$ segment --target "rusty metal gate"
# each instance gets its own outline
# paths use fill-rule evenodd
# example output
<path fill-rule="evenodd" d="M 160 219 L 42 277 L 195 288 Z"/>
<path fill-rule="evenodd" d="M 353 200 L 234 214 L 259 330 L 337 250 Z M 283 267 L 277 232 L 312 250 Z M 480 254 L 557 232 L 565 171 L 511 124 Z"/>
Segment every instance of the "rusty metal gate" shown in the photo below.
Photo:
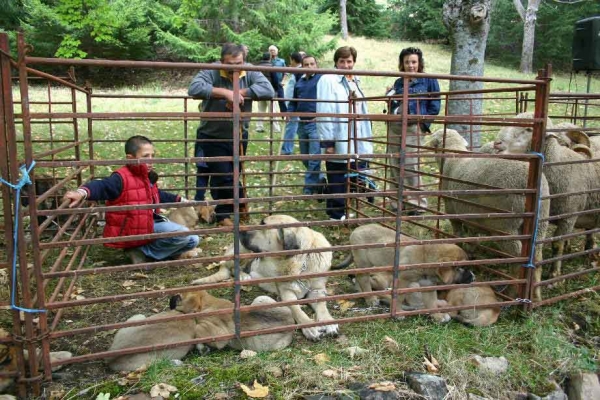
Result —
<path fill-rule="evenodd" d="M 10 365 L 0 372 L 0 379 L 16 381 L 18 396 L 40 395 L 43 382 L 51 380 L 53 367 L 135 353 L 182 346 L 182 342 L 108 352 L 105 342 L 95 348 L 74 345 L 119 328 L 144 325 L 149 322 L 125 322 L 114 318 L 121 306 L 148 310 L 159 307 L 165 297 L 201 289 L 222 289 L 232 298 L 235 332 L 225 336 L 196 338 L 183 345 L 326 325 L 332 321 L 317 321 L 256 331 L 242 331 L 239 312 L 274 307 L 270 305 L 247 305 L 250 294 L 242 293 L 241 267 L 256 256 L 242 253 L 238 245 L 241 232 L 266 230 L 260 219 L 279 212 L 298 217 L 281 228 L 310 227 L 326 232 L 332 239 L 332 248 L 290 249 L 264 253 L 276 257 L 367 248 L 395 248 L 394 264 L 372 268 L 369 272 L 393 272 L 392 286 L 375 294 L 392 296 L 389 309 L 358 316 L 338 311 L 335 315 L 338 324 L 465 309 L 458 307 L 404 311 L 397 295 L 472 286 L 509 286 L 515 290 L 497 293 L 499 301 L 493 306 L 533 308 L 598 289 L 600 286 L 584 286 L 563 294 L 545 289 L 556 282 L 581 278 L 599 270 L 594 265 L 538 282 L 534 281 L 534 269 L 557 259 L 534 259 L 536 246 L 597 233 L 598 227 L 560 237 L 545 236 L 535 228 L 558 217 L 538 218 L 541 201 L 561 196 L 557 193 L 541 198 L 542 169 L 547 167 L 540 155 L 549 107 L 577 101 L 561 118 L 579 123 L 584 100 L 589 133 L 599 130 L 597 96 L 550 96 L 550 69 L 542 70 L 535 80 L 498 79 L 431 75 L 446 84 L 452 80 L 482 81 L 487 89 L 457 92 L 442 90 L 439 95 L 446 109 L 451 101 L 489 101 L 503 105 L 483 115 L 398 116 L 373 112 L 367 116 L 355 113 L 357 101 L 366 101 L 373 109 L 389 107 L 389 96 L 348 98 L 348 114 L 340 115 L 353 123 L 368 118 L 374 128 L 373 154 L 321 155 L 321 160 L 369 161 L 369 170 L 356 170 L 349 161 L 345 170 L 347 219 L 333 221 L 324 217 L 325 205 L 321 202 L 328 194 L 301 195 L 303 171 L 293 167 L 317 156 L 280 154 L 281 139 L 274 133 L 272 121 L 289 115 L 279 112 L 255 113 L 240 110 L 237 104 L 228 114 L 195 112 L 196 101 L 184 94 L 135 94 L 92 91 L 91 87 L 76 84 L 75 67 L 192 70 L 221 68 L 233 71 L 233 82 L 238 82 L 240 70 L 261 70 L 254 66 L 227 67 L 210 64 L 93 60 L 64 60 L 30 57 L 23 37 L 19 35 L 17 60 L 10 58 L 7 35 L 0 33 L 0 61 L 2 84 L 0 100 L 0 166 L 2 198 L 3 255 L 0 266 L 6 277 L 1 300 L 6 313 L 0 324 L 11 332 L 0 341 L 10 354 Z M 102 238 L 103 213 L 134 208 L 89 203 L 84 207 L 71 208 L 61 195 L 90 180 L 108 176 L 111 167 L 132 164 L 112 151 L 134 132 L 150 132 L 162 154 L 151 163 L 166 170 L 163 187 L 191 198 L 198 188 L 195 164 L 209 160 L 192 152 L 197 139 L 193 132 L 201 118 L 234 119 L 233 146 L 240 149 L 241 125 L 249 118 L 267 120 L 270 132 L 252 140 L 247 154 L 239 153 L 218 160 L 234 163 L 233 187 L 245 186 L 249 196 L 241 197 L 235 189 L 231 200 L 199 200 L 188 203 L 165 203 L 164 208 L 233 204 L 233 227 L 195 226 L 189 233 L 235 245 L 232 256 L 209 247 L 196 258 L 129 264 L 101 250 L 101 244 L 140 238 Z M 417 145 L 406 145 L 408 126 L 424 121 L 433 122 L 443 128 L 460 123 L 470 128 L 460 134 L 471 139 L 476 133 L 489 136 L 501 126 L 532 128 L 531 154 L 501 156 L 485 153 L 437 149 L 417 140 Z M 526 187 L 508 188 L 463 181 L 470 188 L 447 190 L 443 182 L 461 182 L 445 173 L 443 164 L 462 159 L 518 159 L 527 165 Z M 402 270 L 444 266 L 472 267 L 481 276 L 476 283 L 399 288 L 398 275 Z M 400 265 L 400 254 L 406 245 L 455 243 L 473 249 L 474 260 Z M 475 196 L 520 197 L 525 208 L 519 211 L 488 207 L 478 212 L 447 213 L 443 205 L 446 200 L 468 205 Z M 395 241 L 361 246 L 347 243 L 348 228 L 374 222 L 392 228 L 397 233 Z M 225 263 L 233 264 L 233 280 L 193 287 L 188 278 Z M 356 292 L 341 285 L 321 299 L 308 298 L 276 303 L 287 306 L 365 298 L 372 293 Z M 139 273 L 150 280 L 162 273 L 175 279 L 170 285 L 112 285 L 113 292 L 99 289 L 101 280 L 114 282 Z M 410 196 L 427 197 L 430 201 L 417 216 L 401 213 Z M 504 231 L 483 226 L 485 221 L 512 219 L 523 221 L 519 231 Z M 390 152 L 389 122 L 401 123 L 403 141 L 399 152 Z M 408 74 L 354 70 L 356 75 L 377 79 L 409 78 Z M 66 345 L 83 351 L 66 360 L 51 360 L 50 352 Z M 349 269 L 303 275 L 305 279 L 326 276 L 333 280 L 365 270 Z M 243 286 L 297 280 L 297 276 L 243 280 Z M 223 310 L 163 318 L 153 323 L 223 314 Z M 520 244 L 519 254 L 511 254 L 488 244 L 511 241 Z M 488 233 L 477 235 L 457 235 L 451 228 L 451 222 Z M 69 72 L 63 78 L 35 69 L 45 65 L 62 66 Z M 562 256 L 565 260 L 598 253 L 594 246 Z M 419 175 L 422 181 L 416 187 L 402 184 L 408 170 Z M 158 101 L 169 102 L 169 111 L 143 108 Z M 513 115 L 528 108 L 535 110 L 532 118 L 516 119 Z M 182 233 L 156 233 L 142 238 L 174 237 Z M 537 287 L 544 288 L 544 300 L 532 301 Z M 499 270 L 506 265 L 516 266 L 516 274 Z M 389 160 L 399 156 L 399 167 L 391 167 Z M 397 168 L 398 185 L 391 176 L 391 168 Z M 410 96 L 405 92 L 399 99 L 406 106 Z M 579 212 L 593 217 L 597 208 Z M 411 238 L 400 244 L 400 232 Z M 316 70 L 321 73 L 337 73 L 332 70 Z M 598 162 L 593 156 L 587 163 Z"/>

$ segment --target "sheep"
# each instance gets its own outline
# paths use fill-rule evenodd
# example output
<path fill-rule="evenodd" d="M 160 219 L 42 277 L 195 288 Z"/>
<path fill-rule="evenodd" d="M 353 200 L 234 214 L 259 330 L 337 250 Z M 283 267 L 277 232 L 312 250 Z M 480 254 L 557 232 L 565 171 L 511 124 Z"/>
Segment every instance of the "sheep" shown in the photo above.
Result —
<path fill-rule="evenodd" d="M 551 194 L 576 193 L 600 187 L 600 163 L 581 163 L 564 165 L 544 166 L 544 173 L 548 181 Z M 564 123 L 551 128 L 560 130 L 556 133 L 546 133 L 546 139 L 542 151 L 546 162 L 576 161 L 591 158 L 590 139 L 572 124 Z M 529 150 L 532 136 L 530 128 L 516 127 L 504 127 L 499 132 L 494 146 L 502 154 L 512 154 L 523 153 Z M 600 193 L 591 193 L 553 198 L 550 203 L 550 215 L 558 215 L 600 208 Z M 590 229 L 597 227 L 600 220 L 600 214 L 595 215 L 573 216 L 554 221 L 556 228 L 554 236 L 560 236 L 573 232 L 575 227 Z M 559 257 L 564 254 L 565 240 L 559 240 L 552 243 L 553 257 Z M 561 276 L 562 261 L 557 259 L 553 266 L 552 277 Z M 586 248 L 593 248 L 593 238 L 591 234 L 586 241 Z M 516 118 L 533 118 L 531 113 L 518 114 Z"/>
<path fill-rule="evenodd" d="M 520 161 L 502 159 L 464 158 L 439 158 L 438 163 L 444 163 L 443 170 L 443 176 L 474 183 L 470 184 L 442 178 L 442 190 L 450 190 L 481 189 L 479 184 L 483 184 L 501 188 L 526 189 L 528 177 L 528 163 Z M 455 197 L 471 201 L 471 204 L 461 202 L 448 198 L 444 199 L 446 214 L 487 213 L 490 209 L 479 207 L 472 203 L 476 203 L 485 206 L 509 210 L 516 213 L 521 213 L 525 211 L 525 196 L 516 194 L 500 195 L 459 195 Z M 470 220 L 489 229 L 500 230 L 511 235 L 519 235 L 524 221 L 522 218 L 490 219 L 484 217 Z M 452 150 L 467 151 L 467 142 L 455 130 L 447 129 L 446 134 L 445 149 Z M 514 256 L 521 256 L 522 244 L 520 240 L 504 240 L 497 243 L 499 249 Z M 435 148 L 442 148 L 444 131 L 438 130 L 430 136 L 429 145 Z M 540 220 L 548 217 L 550 203 L 546 200 L 541 202 L 539 213 Z M 548 222 L 541 220 L 538 224 L 538 239 L 544 239 Z M 459 220 L 451 220 L 452 227 L 456 236 L 462 236 L 462 226 Z M 549 192 L 547 180 L 542 175 L 541 190 L 540 196 L 547 196 Z M 536 261 L 542 259 L 541 247 L 537 246 L 535 252 Z M 537 268 L 535 272 L 536 283 L 541 280 L 541 269 Z M 537 299 L 541 301 L 541 288 L 537 286 L 535 294 Z"/>

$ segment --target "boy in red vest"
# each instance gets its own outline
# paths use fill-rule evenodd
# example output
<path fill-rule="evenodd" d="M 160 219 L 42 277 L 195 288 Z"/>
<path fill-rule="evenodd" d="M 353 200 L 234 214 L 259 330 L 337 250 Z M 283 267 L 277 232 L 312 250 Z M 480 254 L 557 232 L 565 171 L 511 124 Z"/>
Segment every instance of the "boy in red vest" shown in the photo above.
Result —
<path fill-rule="evenodd" d="M 159 190 L 156 184 L 158 177 L 151 164 L 127 164 L 116 170 L 107 178 L 91 181 L 83 185 L 76 190 L 67 192 L 65 198 L 71 200 L 70 207 L 78 206 L 83 200 L 106 201 L 107 206 L 141 205 L 179 202 L 183 199 L 178 195 Z M 108 238 L 159 233 L 188 231 L 188 228 L 170 221 L 160 214 L 158 206 L 154 209 L 136 209 L 124 211 L 107 211 L 103 237 Z M 107 247 L 124 249 L 134 264 L 146 262 L 146 258 L 157 260 L 181 257 L 193 257 L 200 240 L 197 235 L 182 235 L 174 237 L 105 243 Z M 154 159 L 154 147 L 150 139 L 137 135 L 129 138 L 125 144 L 126 159 Z"/>

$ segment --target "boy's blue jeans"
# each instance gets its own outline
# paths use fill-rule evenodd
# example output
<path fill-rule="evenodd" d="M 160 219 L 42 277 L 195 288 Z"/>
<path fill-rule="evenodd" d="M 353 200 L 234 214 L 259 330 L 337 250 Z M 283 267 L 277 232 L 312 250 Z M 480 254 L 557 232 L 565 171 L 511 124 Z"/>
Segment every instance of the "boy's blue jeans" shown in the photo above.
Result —
<path fill-rule="evenodd" d="M 290 155 L 294 153 L 294 144 L 298 126 L 299 117 L 291 117 L 289 121 L 286 123 L 285 128 L 284 139 L 281 150 L 281 155 Z"/>
<path fill-rule="evenodd" d="M 198 235 L 182 235 L 181 236 L 165 238 L 160 238 L 140 247 L 143 253 L 148 257 L 159 261 L 169 258 L 176 257 L 185 252 L 196 248 L 201 240 Z M 154 221 L 154 233 L 180 232 L 189 231 L 187 227 L 178 224 L 167 220 L 163 221 Z"/>

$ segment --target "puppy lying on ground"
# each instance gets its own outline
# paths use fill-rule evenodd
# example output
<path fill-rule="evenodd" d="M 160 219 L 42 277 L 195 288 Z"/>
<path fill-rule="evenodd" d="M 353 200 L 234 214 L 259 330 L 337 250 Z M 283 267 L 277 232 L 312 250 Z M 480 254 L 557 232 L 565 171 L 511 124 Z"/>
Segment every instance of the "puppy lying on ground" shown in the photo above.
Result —
<path fill-rule="evenodd" d="M 440 292 L 440 298 L 443 299 L 438 301 L 439 307 L 448 306 L 460 306 L 471 305 L 473 306 L 496 303 L 499 301 L 496 296 L 494 290 L 489 286 L 478 286 L 480 287 L 458 288 Z M 488 326 L 494 324 L 498 319 L 500 312 L 500 307 L 493 307 L 489 308 L 465 309 L 464 310 L 449 312 L 450 316 L 462 323 L 478 327 Z"/>
<path fill-rule="evenodd" d="M 300 279 L 301 275 L 328 271 L 331 267 L 332 255 L 331 251 L 308 253 L 285 257 L 264 256 L 252 260 L 247 267 L 247 271 L 242 274 L 242 279 L 249 279 L 268 278 L 289 275 L 295 275 L 299 276 L 298 280 L 263 284 L 259 285 L 265 291 L 278 294 L 282 301 L 293 301 L 304 298 L 315 299 L 326 296 L 326 277 Z M 261 253 L 287 250 L 329 248 L 330 244 L 322 234 L 306 227 L 277 228 L 277 225 L 298 222 L 295 218 L 285 215 L 273 215 L 264 219 L 260 224 L 274 227 L 270 229 L 251 231 L 245 231 L 240 234 L 241 241 L 240 252 L 245 253 Z M 309 340 L 318 340 L 324 335 L 338 335 L 338 324 L 330 324 L 324 326 L 305 328 L 301 329 L 303 333 Z M 210 276 L 194 280 L 192 284 L 214 283 L 226 280 L 232 277 L 233 262 L 224 263 L 218 272 Z M 333 321 L 325 302 L 310 303 L 315 312 L 317 321 Z M 302 309 L 300 305 L 290 306 L 294 319 L 298 324 L 314 322 Z M 234 250 L 232 245 L 226 250 L 226 255 L 232 255 Z"/>
<path fill-rule="evenodd" d="M 187 320 L 172 321 L 146 325 L 135 326 L 119 329 L 113 338 L 113 342 L 109 350 L 118 350 L 128 348 L 153 345 L 169 344 L 193 339 L 195 332 L 195 322 L 192 318 Z M 144 353 L 130 354 L 120 356 L 107 360 L 111 371 L 133 371 L 158 359 L 181 359 L 192 349 L 193 344 L 179 347 Z M 126 321 L 128 322 L 157 319 L 171 316 L 182 315 L 177 311 L 166 311 L 147 317 L 141 314 L 134 315 Z"/>
<path fill-rule="evenodd" d="M 206 345 L 218 349 L 228 346 L 238 350 L 246 349 L 259 352 L 283 349 L 291 344 L 293 336 L 293 331 L 276 333 L 223 341 L 206 343 Z M 259 330 L 295 324 L 289 307 L 268 308 L 241 313 L 241 331 Z M 185 313 L 191 313 L 203 311 L 211 311 L 223 309 L 233 309 L 233 303 L 228 300 L 214 297 L 205 291 L 187 292 L 182 296 L 177 295 L 171 298 L 170 308 Z M 232 314 L 224 314 L 198 318 L 194 329 L 196 338 L 204 338 L 222 335 L 235 334 L 235 329 Z M 260 296 L 253 300 L 252 305 L 277 303 L 273 299 L 267 296 Z M 201 351 L 205 350 L 205 344 L 196 344 L 197 348 Z"/>
<path fill-rule="evenodd" d="M 461 268 L 449 267 L 414 269 L 399 271 L 399 288 L 412 288 L 437 284 L 470 283 L 473 279 L 473 274 Z M 452 244 L 431 244 L 429 245 L 413 245 L 401 247 L 399 264 L 404 265 L 468 260 L 467 254 L 459 247 Z M 385 248 L 353 249 L 352 255 L 356 268 L 368 268 L 378 266 L 390 266 L 394 264 L 395 248 L 390 246 Z M 396 236 L 396 232 L 378 224 L 368 224 L 355 229 L 350 236 L 350 244 L 355 245 L 381 243 L 394 243 Z M 356 276 L 357 289 L 362 292 L 369 292 L 389 289 L 392 285 L 393 276 L 391 271 L 368 274 L 360 274 Z M 424 307 L 428 309 L 437 308 L 437 291 L 428 291 L 421 294 Z M 391 297 L 387 294 L 386 296 L 368 296 L 364 298 L 368 305 L 377 306 L 381 300 L 390 305 Z M 432 314 L 432 318 L 439 322 L 446 322 L 450 320 L 450 316 L 446 313 Z M 352 260 L 346 259 L 346 261 L 334 267 L 334 269 L 345 268 Z M 398 300 L 399 304 L 403 303 L 405 295 L 399 293 Z M 410 239 L 405 236 L 400 241 Z"/>
<path fill-rule="evenodd" d="M 192 229 L 201 221 L 208 224 L 212 224 L 214 222 L 216 215 L 214 206 L 198 206 L 194 207 L 190 206 L 191 207 L 182 207 L 174 209 L 169 212 L 168 217 L 171 221 L 188 228 Z"/>
<path fill-rule="evenodd" d="M 205 338 L 235 333 L 232 314 L 224 314 L 204 317 L 123 328 L 117 331 L 109 351 L 135 347 L 168 344 L 191 340 L 195 338 Z M 198 291 L 175 296 L 170 299 L 170 310 L 148 317 L 139 314 L 129 318 L 127 322 L 155 319 L 195 312 L 233 308 L 233 303 L 225 299 L 216 298 L 205 291 Z M 194 347 L 192 345 L 178 347 L 150 352 L 119 356 L 109 360 L 109 368 L 114 371 L 133 371 L 158 359 L 181 359 Z M 227 345 L 236 349 L 248 349 L 256 351 L 266 351 L 283 349 L 292 342 L 293 331 L 252 337 L 212 343 L 207 345 L 220 349 Z M 270 309 L 246 312 L 241 315 L 242 330 L 258 330 L 294 324 L 291 312 L 286 306 Z M 252 304 L 261 304 L 276 303 L 273 299 L 266 296 L 259 296 Z M 197 344 L 198 350 L 205 350 L 205 344 Z"/>

